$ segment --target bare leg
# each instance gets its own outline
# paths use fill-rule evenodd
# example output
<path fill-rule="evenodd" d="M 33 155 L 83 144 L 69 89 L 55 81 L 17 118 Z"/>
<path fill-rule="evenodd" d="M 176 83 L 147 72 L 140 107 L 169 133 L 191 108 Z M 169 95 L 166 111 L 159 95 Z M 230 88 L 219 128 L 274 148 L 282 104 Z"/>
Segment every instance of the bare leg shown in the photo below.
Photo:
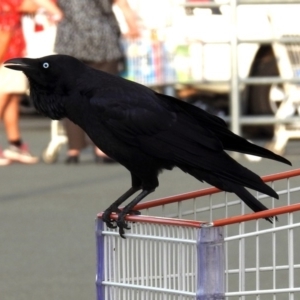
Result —
<path fill-rule="evenodd" d="M 10 99 L 11 95 L 11 94 L 4 93 L 0 93 L 0 117 L 3 121 L 3 117 L 4 111 Z"/>
<path fill-rule="evenodd" d="M 21 136 L 19 124 L 19 104 L 20 96 L 15 94 L 14 95 L 10 95 L 6 94 L 7 95 L 0 95 L 0 112 L 3 119 L 4 124 L 7 137 L 8 141 L 16 141 L 21 139 Z"/>
<path fill-rule="evenodd" d="M 20 96 L 15 94 L 2 94 L 1 92 L 0 97 L 0 115 L 2 120 L 3 120 L 8 141 L 14 141 L 19 140 L 21 136 L 20 132 L 19 123 L 19 102 Z"/>
<path fill-rule="evenodd" d="M 64 122 L 65 127 L 68 138 L 68 155 L 72 156 L 79 155 L 81 150 L 86 146 L 85 134 L 83 130 L 77 125 L 68 119 L 65 119 Z"/>

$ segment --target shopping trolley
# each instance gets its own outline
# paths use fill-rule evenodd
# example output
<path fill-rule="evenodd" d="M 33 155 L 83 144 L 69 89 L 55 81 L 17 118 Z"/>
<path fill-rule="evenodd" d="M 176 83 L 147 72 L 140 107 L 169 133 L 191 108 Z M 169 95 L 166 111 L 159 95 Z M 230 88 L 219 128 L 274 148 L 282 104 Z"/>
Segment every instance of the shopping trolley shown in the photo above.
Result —
<path fill-rule="evenodd" d="M 244 300 L 255 299 L 268 299 L 285 300 L 300 299 L 300 251 L 296 249 L 300 248 L 300 169 L 263 177 L 263 180 L 272 186 L 280 196 L 280 201 L 258 193 L 256 197 L 272 209 L 254 214 L 234 195 L 212 188 L 169 197 L 138 204 L 134 209 L 143 210 L 144 215 L 126 217 L 132 230 L 126 231 L 126 239 L 120 238 L 117 230 L 106 227 L 99 213 L 96 223 L 97 257 L 97 270 L 96 283 L 98 300 L 128 300 L 148 300 L 157 299 L 161 300 L 212 299 L 240 299 Z M 276 215 L 279 219 L 271 224 L 263 219 Z"/>
<path fill-rule="evenodd" d="M 274 129 L 274 136 L 272 141 L 267 144 L 267 148 L 276 153 L 282 155 L 289 140 L 292 139 L 300 139 L 300 87 L 299 83 L 293 83 L 288 81 L 280 85 L 273 84 L 273 96 L 270 95 L 274 102 L 272 105 L 275 111 L 275 116 L 279 121 L 295 115 L 299 116 L 299 122 L 295 122 L 288 124 L 275 124 Z M 269 18 L 275 40 L 272 44 L 272 48 L 275 55 L 280 77 L 288 79 L 300 79 L 300 35 L 297 33 L 298 29 L 295 25 L 295 34 L 286 34 L 282 20 L 280 16 L 273 12 L 271 13 Z M 280 42 L 280 40 L 285 40 L 285 42 Z"/>
<path fill-rule="evenodd" d="M 300 78 L 300 36 L 289 36 L 285 35 L 281 37 L 292 40 L 284 44 L 274 43 L 273 48 L 277 58 L 280 73 L 283 78 Z M 279 104 L 275 114 L 275 117 L 280 120 L 296 115 L 300 115 L 300 88 L 299 84 L 294 84 L 287 82 L 283 84 L 284 95 Z M 274 139 L 266 146 L 272 151 L 278 154 L 282 155 L 289 140 L 292 139 L 300 139 L 300 117 L 298 122 L 287 124 L 275 124 L 274 131 Z M 294 41 L 298 40 L 298 42 Z"/>
<path fill-rule="evenodd" d="M 49 164 L 54 163 L 56 162 L 58 158 L 59 152 L 62 146 L 67 143 L 68 139 L 65 132 L 62 122 L 57 120 L 53 120 L 51 121 L 50 130 L 50 141 L 45 149 L 42 154 L 42 157 L 44 162 Z"/>

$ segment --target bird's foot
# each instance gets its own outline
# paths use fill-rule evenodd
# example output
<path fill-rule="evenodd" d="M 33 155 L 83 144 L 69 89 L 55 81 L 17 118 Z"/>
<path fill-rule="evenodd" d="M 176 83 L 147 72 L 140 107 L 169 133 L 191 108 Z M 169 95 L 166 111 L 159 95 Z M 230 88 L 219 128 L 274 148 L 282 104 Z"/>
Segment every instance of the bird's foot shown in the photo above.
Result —
<path fill-rule="evenodd" d="M 126 215 L 119 214 L 119 216 L 116 222 L 117 226 L 119 229 L 119 235 L 123 238 L 125 239 L 124 233 L 125 235 L 125 229 L 128 230 L 132 229 L 130 228 L 125 220 L 125 217 Z"/>
<path fill-rule="evenodd" d="M 103 212 L 102 218 L 103 222 L 105 222 L 108 228 L 119 228 L 119 233 L 122 238 L 124 238 L 125 230 L 123 229 L 125 229 L 129 230 L 130 228 L 125 220 L 126 215 L 141 215 L 140 211 L 134 210 L 130 210 L 127 212 L 123 210 L 121 210 L 117 207 L 116 206 L 112 206 L 107 209 Z M 113 220 L 111 217 L 111 213 L 116 213 L 118 216 L 117 220 Z"/>
<path fill-rule="evenodd" d="M 142 214 L 138 211 L 136 210 L 131 210 L 127 212 L 123 210 L 124 211 L 120 211 L 122 212 L 118 214 L 118 218 L 116 222 L 117 226 L 119 229 L 119 235 L 123 238 L 125 239 L 124 233 L 125 235 L 125 231 L 124 229 L 130 230 L 131 229 L 128 225 L 125 219 L 126 215 L 138 215 Z"/>
<path fill-rule="evenodd" d="M 110 215 L 113 213 L 115 213 L 119 214 L 121 211 L 118 207 L 114 206 L 112 206 L 105 210 L 102 216 L 102 220 L 106 223 L 107 227 L 112 228 L 117 228 L 117 221 L 111 219 Z"/>

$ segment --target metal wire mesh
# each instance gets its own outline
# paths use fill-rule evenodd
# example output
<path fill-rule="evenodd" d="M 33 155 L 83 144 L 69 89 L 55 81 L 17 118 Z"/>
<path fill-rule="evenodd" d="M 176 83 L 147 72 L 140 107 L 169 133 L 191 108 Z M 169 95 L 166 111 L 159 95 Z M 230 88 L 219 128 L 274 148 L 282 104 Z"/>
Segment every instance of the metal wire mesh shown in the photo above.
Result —
<path fill-rule="evenodd" d="M 115 230 L 104 228 L 103 234 L 105 249 L 104 261 L 107 262 L 102 283 L 105 288 L 105 299 L 197 299 L 197 277 L 199 273 L 196 251 L 197 233 L 205 223 L 191 220 L 203 220 L 207 225 L 224 226 L 224 252 L 226 299 L 252 300 L 256 299 L 289 300 L 300 299 L 300 254 L 297 250 L 300 245 L 300 212 L 299 198 L 300 192 L 299 179 L 300 169 L 291 173 L 285 173 L 281 176 L 269 177 L 272 186 L 280 196 L 280 200 L 272 199 L 263 195 L 256 195 L 264 204 L 275 209 L 274 213 L 279 213 L 277 222 L 271 224 L 263 219 L 255 219 L 257 214 L 251 213 L 240 201 L 230 194 L 218 193 L 216 189 L 209 189 L 201 193 L 208 195 L 201 197 L 177 196 L 177 198 L 189 198 L 175 202 L 160 200 L 163 205 L 156 203 L 141 204 L 139 209 L 148 206 L 147 214 L 171 218 L 169 219 L 143 216 L 129 217 L 135 223 L 130 223 L 131 229 L 126 235 L 126 240 L 120 238 Z M 246 222 L 238 219 L 246 213 L 250 220 Z M 100 284 L 100 277 L 96 282 Z"/>
<path fill-rule="evenodd" d="M 104 282 L 107 299 L 194 299 L 194 293 L 196 285 L 196 268 L 195 261 L 191 258 L 196 257 L 196 229 L 192 228 L 175 226 L 169 226 L 157 224 L 137 223 L 131 225 L 131 231 L 126 240 L 120 238 L 113 229 L 105 229 L 105 261 L 111 262 L 110 266 L 105 269 Z"/>

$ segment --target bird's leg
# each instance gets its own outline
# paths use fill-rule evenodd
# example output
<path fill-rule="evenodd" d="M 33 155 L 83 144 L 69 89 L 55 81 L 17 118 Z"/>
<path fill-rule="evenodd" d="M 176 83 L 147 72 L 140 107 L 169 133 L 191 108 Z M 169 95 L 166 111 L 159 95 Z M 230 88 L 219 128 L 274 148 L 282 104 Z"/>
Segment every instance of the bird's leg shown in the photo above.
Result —
<path fill-rule="evenodd" d="M 122 209 L 122 211 L 118 213 L 118 217 L 116 222 L 118 227 L 119 227 L 119 233 L 122 238 L 125 238 L 124 235 L 125 232 L 124 229 L 130 229 L 126 223 L 125 220 L 126 215 L 129 214 L 133 214 L 131 213 L 135 211 L 131 209 L 141 201 L 141 200 L 154 191 L 154 189 L 145 190 L 145 188 L 142 192 L 127 205 Z"/>
<path fill-rule="evenodd" d="M 111 213 L 116 212 L 114 213 L 118 213 L 122 211 L 118 208 L 120 204 L 121 204 L 136 192 L 142 188 L 133 186 L 127 191 L 113 203 L 105 210 L 102 216 L 102 220 L 106 223 L 107 227 L 111 228 L 115 228 L 118 226 L 113 224 L 114 222 L 110 217 Z"/>

